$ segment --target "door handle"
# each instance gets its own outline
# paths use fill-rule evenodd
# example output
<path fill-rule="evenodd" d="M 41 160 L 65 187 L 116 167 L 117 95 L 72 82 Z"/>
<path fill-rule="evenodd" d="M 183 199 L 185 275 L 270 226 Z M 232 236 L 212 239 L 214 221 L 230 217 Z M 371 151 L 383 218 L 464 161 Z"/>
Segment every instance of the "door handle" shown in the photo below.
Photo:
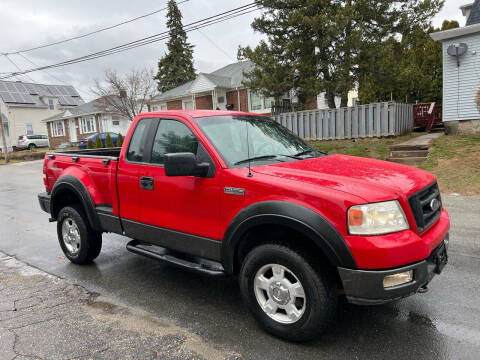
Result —
<path fill-rule="evenodd" d="M 141 177 L 140 182 L 140 187 L 145 190 L 154 190 L 154 179 L 151 177 Z"/>

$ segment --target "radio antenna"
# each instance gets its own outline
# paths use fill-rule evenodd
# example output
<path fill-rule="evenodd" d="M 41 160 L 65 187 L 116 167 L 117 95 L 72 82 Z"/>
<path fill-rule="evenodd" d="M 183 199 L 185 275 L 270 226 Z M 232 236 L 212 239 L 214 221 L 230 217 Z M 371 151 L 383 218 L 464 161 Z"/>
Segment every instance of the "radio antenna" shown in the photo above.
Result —
<path fill-rule="evenodd" d="M 248 166 L 248 171 L 249 171 L 247 176 L 249 177 L 253 177 L 253 175 L 251 171 L 251 167 L 250 152 L 249 136 L 248 121 L 245 117 L 246 130 L 247 144 L 247 148 Z"/>

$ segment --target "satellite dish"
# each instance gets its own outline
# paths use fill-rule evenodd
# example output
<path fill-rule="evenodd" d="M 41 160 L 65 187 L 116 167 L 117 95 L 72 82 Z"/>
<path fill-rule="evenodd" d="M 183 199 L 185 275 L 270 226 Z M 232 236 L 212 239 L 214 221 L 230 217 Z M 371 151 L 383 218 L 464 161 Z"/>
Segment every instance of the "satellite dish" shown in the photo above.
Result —
<path fill-rule="evenodd" d="M 468 45 L 464 43 L 456 43 L 458 44 L 453 44 L 448 47 L 447 52 L 450 56 L 455 56 L 457 59 L 457 64 L 458 68 L 460 66 L 460 62 L 459 58 L 466 53 L 468 49 Z"/>

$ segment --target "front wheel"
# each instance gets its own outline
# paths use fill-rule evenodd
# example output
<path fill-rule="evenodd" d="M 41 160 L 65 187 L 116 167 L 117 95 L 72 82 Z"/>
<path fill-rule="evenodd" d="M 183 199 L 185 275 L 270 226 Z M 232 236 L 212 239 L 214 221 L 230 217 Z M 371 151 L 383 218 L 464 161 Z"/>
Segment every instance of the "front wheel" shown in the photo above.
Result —
<path fill-rule="evenodd" d="M 324 330 L 335 313 L 337 302 L 336 288 L 327 271 L 322 270 L 322 266 L 308 260 L 306 256 L 284 245 L 272 244 L 266 244 L 254 248 L 247 256 L 242 265 L 240 276 L 240 286 L 244 300 L 254 316 L 267 331 L 281 338 L 292 341 L 303 341 L 310 340 L 316 337 Z"/>
<path fill-rule="evenodd" d="M 72 205 L 63 208 L 59 213 L 57 224 L 57 233 L 60 245 L 66 257 L 72 262 L 78 264 L 86 264 L 92 262 L 100 253 L 102 245 L 102 238 L 101 233 L 95 232 L 90 226 L 80 206 L 76 205 Z"/>

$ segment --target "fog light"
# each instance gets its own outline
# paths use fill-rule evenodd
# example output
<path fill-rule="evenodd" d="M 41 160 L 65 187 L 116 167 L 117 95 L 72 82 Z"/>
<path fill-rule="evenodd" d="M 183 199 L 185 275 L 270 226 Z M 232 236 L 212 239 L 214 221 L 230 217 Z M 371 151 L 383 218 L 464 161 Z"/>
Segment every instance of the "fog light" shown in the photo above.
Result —
<path fill-rule="evenodd" d="M 414 281 L 413 280 L 413 270 L 409 270 L 409 271 L 404 272 L 386 276 L 383 281 L 383 284 L 384 288 L 388 288 L 400 285 Z"/>

